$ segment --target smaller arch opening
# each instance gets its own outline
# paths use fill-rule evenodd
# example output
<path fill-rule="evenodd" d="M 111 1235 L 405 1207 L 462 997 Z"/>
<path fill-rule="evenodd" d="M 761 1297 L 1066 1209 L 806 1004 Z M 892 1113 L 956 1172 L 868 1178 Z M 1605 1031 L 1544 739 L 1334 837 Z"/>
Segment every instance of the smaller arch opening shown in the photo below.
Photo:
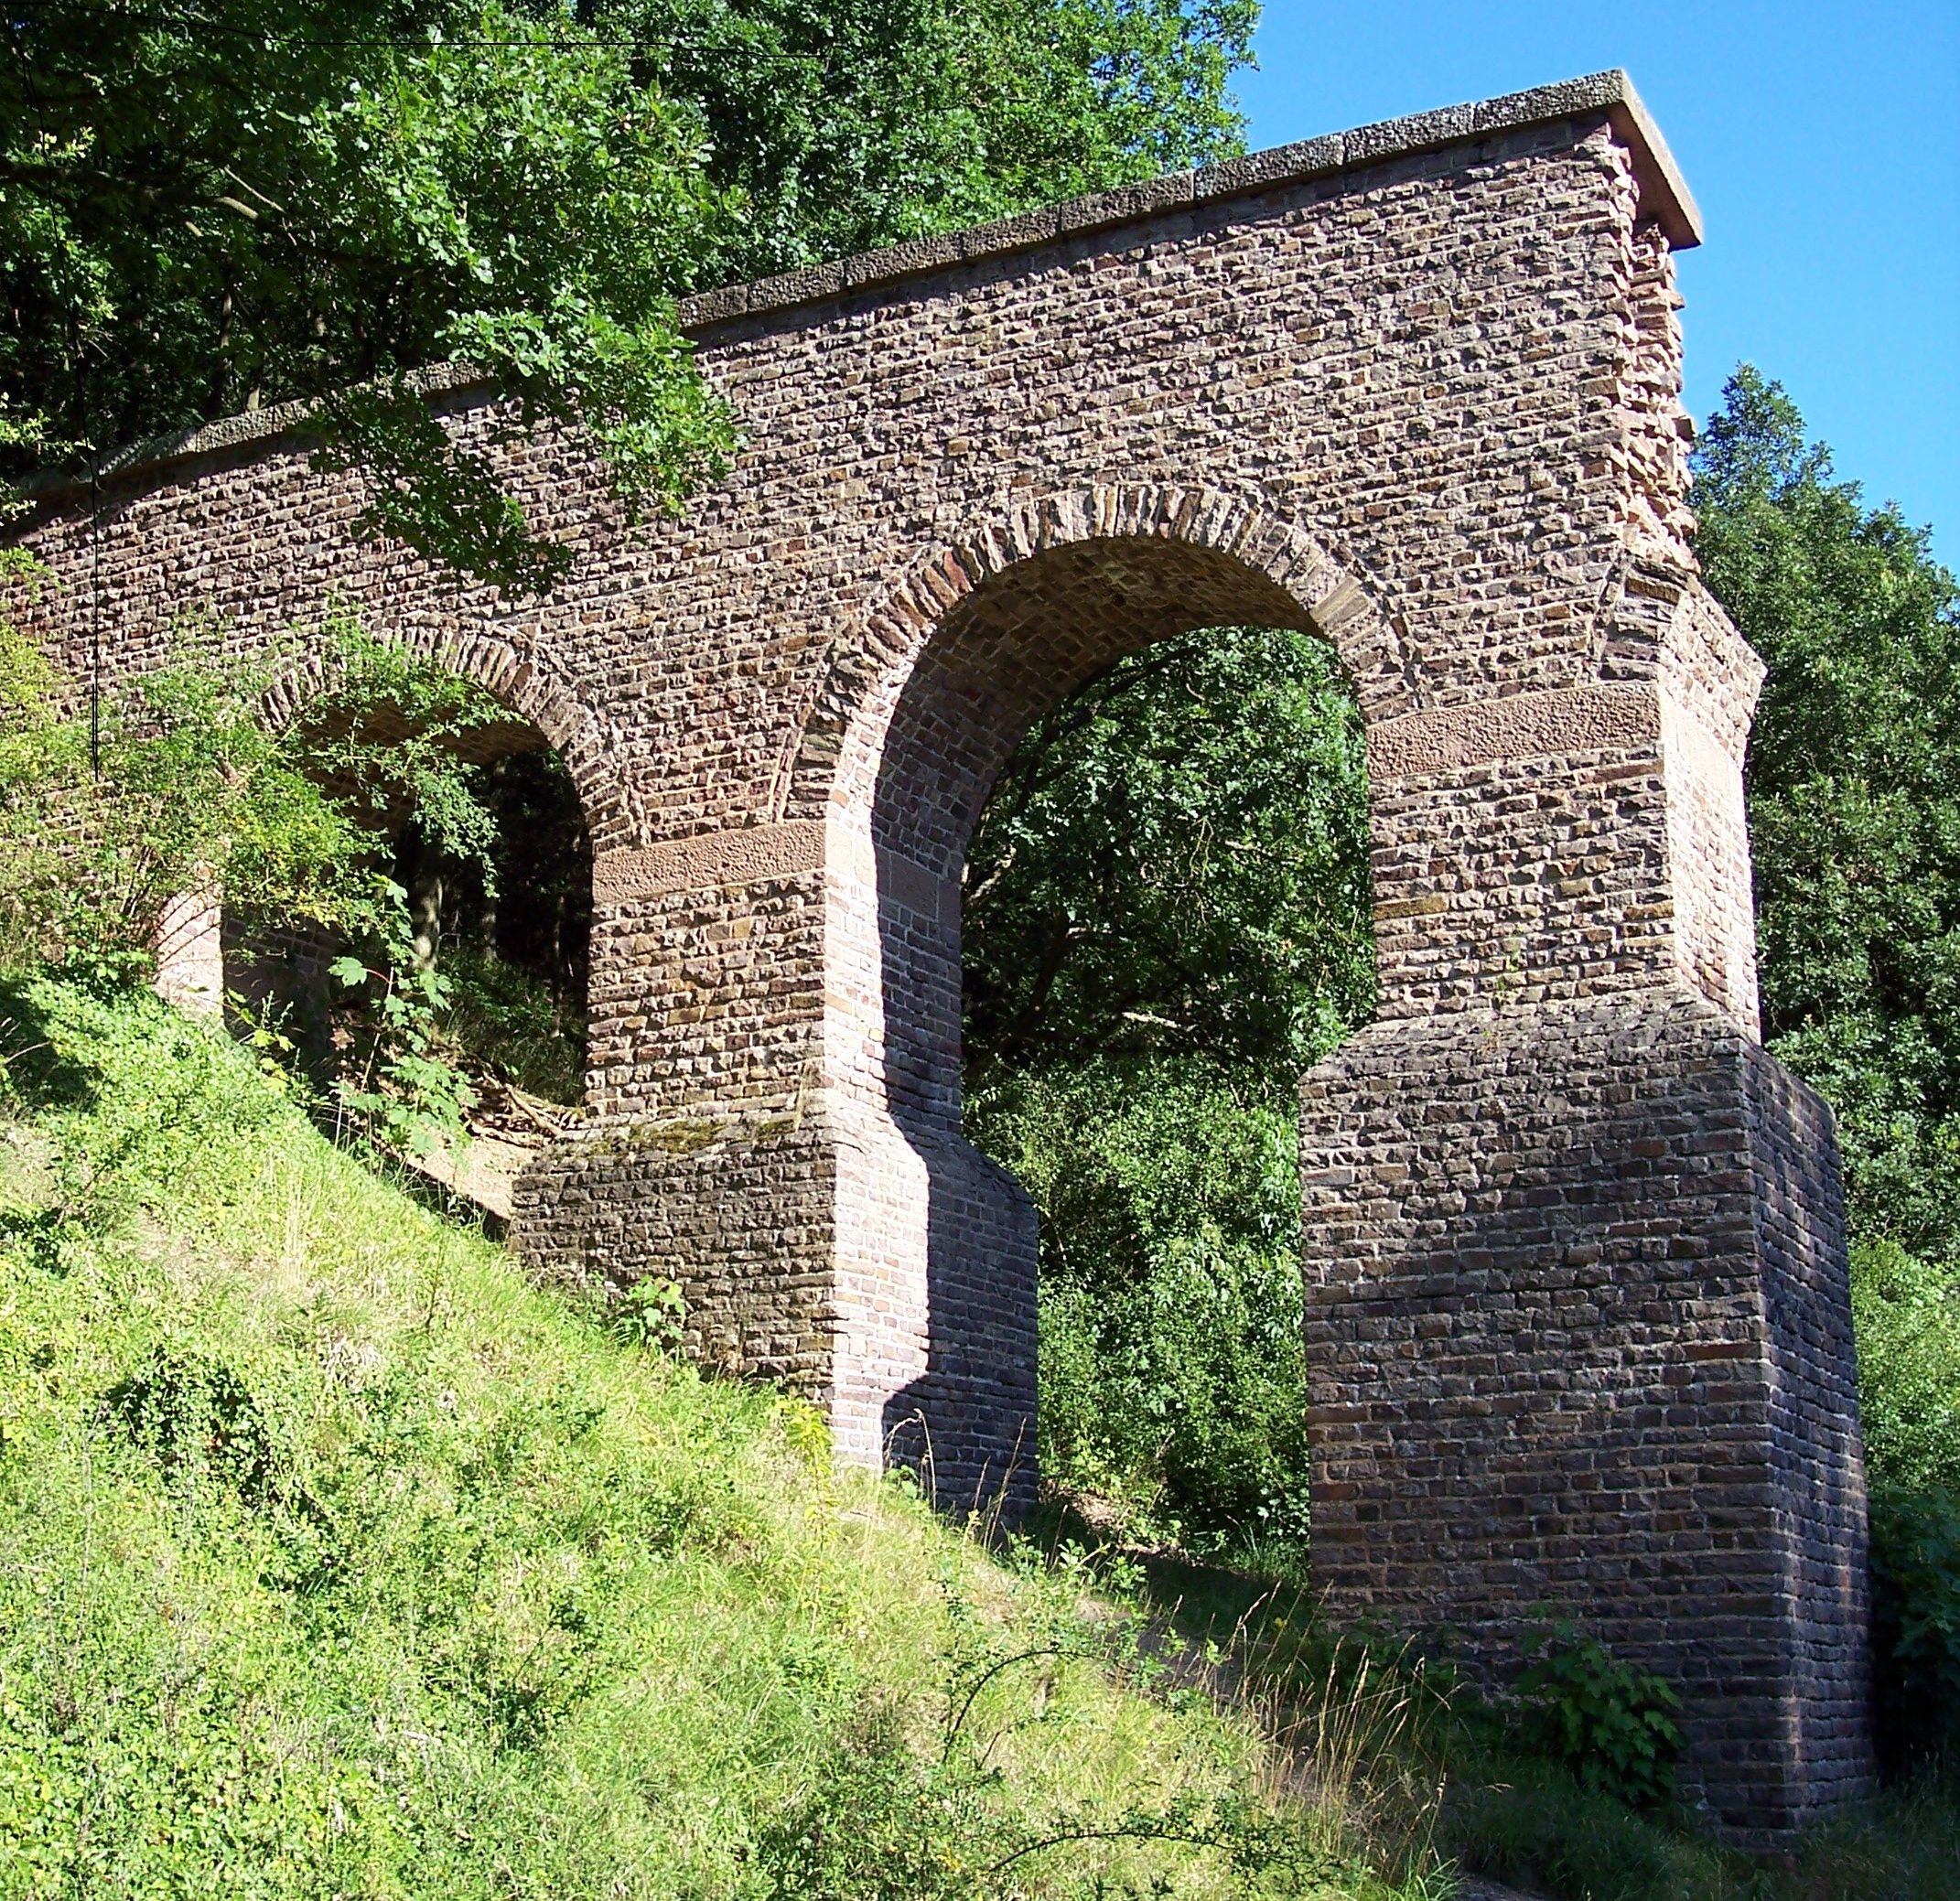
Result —
<path fill-rule="evenodd" d="M 293 751 L 366 842 L 356 854 L 372 898 L 329 923 L 226 914 L 224 951 L 228 986 L 243 1015 L 286 1035 L 335 1126 L 382 1133 L 412 1162 L 497 1220 L 508 1218 L 514 1178 L 584 1114 L 592 847 L 581 799 L 565 761 L 541 731 L 471 681 L 430 663 L 357 642 L 345 674 L 293 714 Z"/>

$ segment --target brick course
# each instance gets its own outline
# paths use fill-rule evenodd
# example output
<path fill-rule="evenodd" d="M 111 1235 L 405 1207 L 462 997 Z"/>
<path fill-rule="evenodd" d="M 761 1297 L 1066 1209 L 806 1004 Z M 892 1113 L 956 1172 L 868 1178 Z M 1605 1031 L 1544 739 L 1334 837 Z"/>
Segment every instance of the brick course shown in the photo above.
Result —
<path fill-rule="evenodd" d="M 1474 1672 L 1502 1673 L 1532 1603 L 1564 1605 L 1682 1688 L 1698 1782 L 1734 1833 L 1769 1842 L 1868 1777 L 1860 1475 L 1839 1194 L 1827 1113 L 1759 1049 L 1741 757 L 1761 669 L 1702 587 L 1689 548 L 1673 248 L 1698 240 L 1692 202 L 1620 74 L 1334 137 L 692 303 L 684 316 L 748 445 L 735 473 L 676 521 L 629 525 L 580 445 L 546 433 L 492 450 L 535 525 L 576 557 L 549 601 L 508 601 L 350 534 L 359 485 L 312 468 L 296 416 L 242 419 L 120 460 L 92 522 L 85 493 L 50 487 L 27 532 L 60 585 L 14 609 L 79 679 L 97 616 L 119 677 L 158 663 L 179 613 L 208 613 L 242 651 L 316 628 L 334 606 L 483 682 L 564 752 L 596 846 L 588 1130 L 521 1183 L 512 1234 L 545 1274 L 619 1283 L 655 1270 L 682 1280 L 703 1357 L 823 1399 L 846 1455 L 927 1457 L 941 1498 L 1026 1503 L 1032 1482 L 1034 1223 L 1025 1195 L 959 1135 L 959 884 L 971 827 L 1028 722 L 1125 650 L 1189 628 L 1249 622 L 1315 629 L 1339 648 L 1368 723 L 1381 1017 L 1302 1086 L 1318 1571 L 1331 1608 L 1444 1633 Z M 463 436 L 490 441 L 500 406 L 463 372 L 431 377 L 429 398 Z"/>

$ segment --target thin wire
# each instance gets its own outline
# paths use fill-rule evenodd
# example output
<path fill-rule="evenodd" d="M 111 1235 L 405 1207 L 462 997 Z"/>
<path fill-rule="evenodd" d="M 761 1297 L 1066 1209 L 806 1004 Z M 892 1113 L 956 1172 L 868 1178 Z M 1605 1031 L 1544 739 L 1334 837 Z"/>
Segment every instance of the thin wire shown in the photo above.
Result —
<path fill-rule="evenodd" d="M 574 37 L 544 36 L 506 39 L 436 38 L 321 37 L 240 27 L 198 15 L 103 5 L 93 0 L 9 0 L 8 9 L 87 16 L 111 21 L 222 35 L 261 45 L 276 45 L 317 49 L 389 48 L 406 50 L 615 48 L 749 54 L 792 64 L 823 64 L 822 56 L 767 47 L 747 39 L 709 39 L 676 33 L 657 36 L 583 34 Z"/>

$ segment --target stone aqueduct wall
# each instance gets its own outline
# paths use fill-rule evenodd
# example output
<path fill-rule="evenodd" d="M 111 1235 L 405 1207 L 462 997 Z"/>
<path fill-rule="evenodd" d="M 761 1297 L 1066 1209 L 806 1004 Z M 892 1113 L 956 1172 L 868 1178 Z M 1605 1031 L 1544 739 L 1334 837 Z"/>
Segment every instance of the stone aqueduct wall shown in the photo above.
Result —
<path fill-rule="evenodd" d="M 950 1502 L 1032 1484 L 1034 1221 L 1025 1196 L 959 1135 L 959 879 L 991 779 L 1032 718 L 1130 647 L 1197 626 L 1251 622 L 1317 628 L 1340 649 L 1369 725 L 1380 1020 L 1306 1079 L 1301 1092 L 1317 1574 L 1333 1610 L 1449 1636 L 1473 1669 L 1502 1669 L 1529 1606 L 1562 1606 L 1672 1676 L 1686 1699 L 1694 1772 L 1729 1829 L 1768 1842 L 1868 1777 L 1863 1516 L 1839 1190 L 1828 1112 L 1760 1049 L 1740 758 L 1761 668 L 1702 587 L 1689 550 L 1671 246 L 1696 241 L 1693 207 L 1621 75 L 1269 153 L 996 227 L 695 301 L 687 319 L 749 443 L 737 473 L 675 523 L 627 527 L 578 446 L 545 437 L 500 454 L 536 524 L 577 553 L 571 579 L 545 604 L 507 603 L 348 534 L 359 489 L 312 469 L 288 419 L 246 419 L 138 457 L 103 489 L 95 598 L 87 499 L 52 493 L 28 533 L 63 585 L 20 613 L 79 674 L 96 623 L 119 674 L 156 663 L 180 609 L 211 608 L 245 649 L 350 600 L 379 631 L 469 671 L 562 749 L 585 799 L 596 848 L 589 1133 L 521 1185 L 516 1238 L 546 1273 L 622 1282 L 658 1269 L 685 1283 L 703 1355 L 820 1396 L 848 1456 L 921 1458 Z M 465 383 L 436 398 L 464 435 L 485 432 L 495 404 Z"/>

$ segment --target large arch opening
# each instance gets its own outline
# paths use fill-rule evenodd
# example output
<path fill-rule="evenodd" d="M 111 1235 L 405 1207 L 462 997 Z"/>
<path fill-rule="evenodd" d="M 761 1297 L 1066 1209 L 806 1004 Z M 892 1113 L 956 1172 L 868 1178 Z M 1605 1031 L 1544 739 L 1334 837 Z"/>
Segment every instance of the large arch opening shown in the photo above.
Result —
<path fill-rule="evenodd" d="M 1310 1497 L 1302 1317 L 1297 1079 L 1373 1013 L 1364 752 L 1357 703 L 1329 643 L 1290 628 L 1203 628 L 1125 656 L 1031 726 L 995 784 L 969 848 L 963 903 L 964 1133 L 1028 1189 L 1039 1217 L 1039 1466 L 1050 1497 L 1103 1533 L 1275 1567 L 1303 1560 Z"/>
<path fill-rule="evenodd" d="M 1292 1100 L 1298 1075 L 1373 1008 L 1362 718 L 1341 662 L 1306 604 L 1241 553 L 1160 532 L 1089 537 L 1030 553 L 980 582 L 941 616 L 888 704 L 868 808 L 878 897 L 875 971 L 855 987 L 877 1005 L 835 1053 L 878 1077 L 885 1110 L 926 1176 L 924 1369 L 887 1398 L 881 1419 L 887 1457 L 929 1468 L 939 1496 L 963 1507 L 1007 1483 L 1017 1509 L 1031 1503 L 1037 1413 L 1044 1464 L 1080 1488 L 1100 1463 L 1127 1509 L 1148 1504 L 1152 1529 L 1217 1540 L 1306 1530 L 1305 1394 L 1299 1340 L 1298 1178 Z M 1181 1391 L 1144 1390 L 1172 1343 L 1145 1340 L 1147 1309 L 1179 1286 L 1213 1312 L 1173 1316 L 1190 1345 L 1197 1320 L 1211 1335 Z M 1154 1405 L 1182 1417 L 1148 1460 L 1136 1459 L 1136 1419 Z M 1117 1391 L 1126 1390 L 1127 1436 L 1111 1434 Z M 1226 1417 L 1257 1388 L 1257 1420 Z M 1196 1386 L 1209 1389 L 1210 1419 L 1191 1418 Z M 880 1246 L 874 1219 L 847 1254 Z"/>

